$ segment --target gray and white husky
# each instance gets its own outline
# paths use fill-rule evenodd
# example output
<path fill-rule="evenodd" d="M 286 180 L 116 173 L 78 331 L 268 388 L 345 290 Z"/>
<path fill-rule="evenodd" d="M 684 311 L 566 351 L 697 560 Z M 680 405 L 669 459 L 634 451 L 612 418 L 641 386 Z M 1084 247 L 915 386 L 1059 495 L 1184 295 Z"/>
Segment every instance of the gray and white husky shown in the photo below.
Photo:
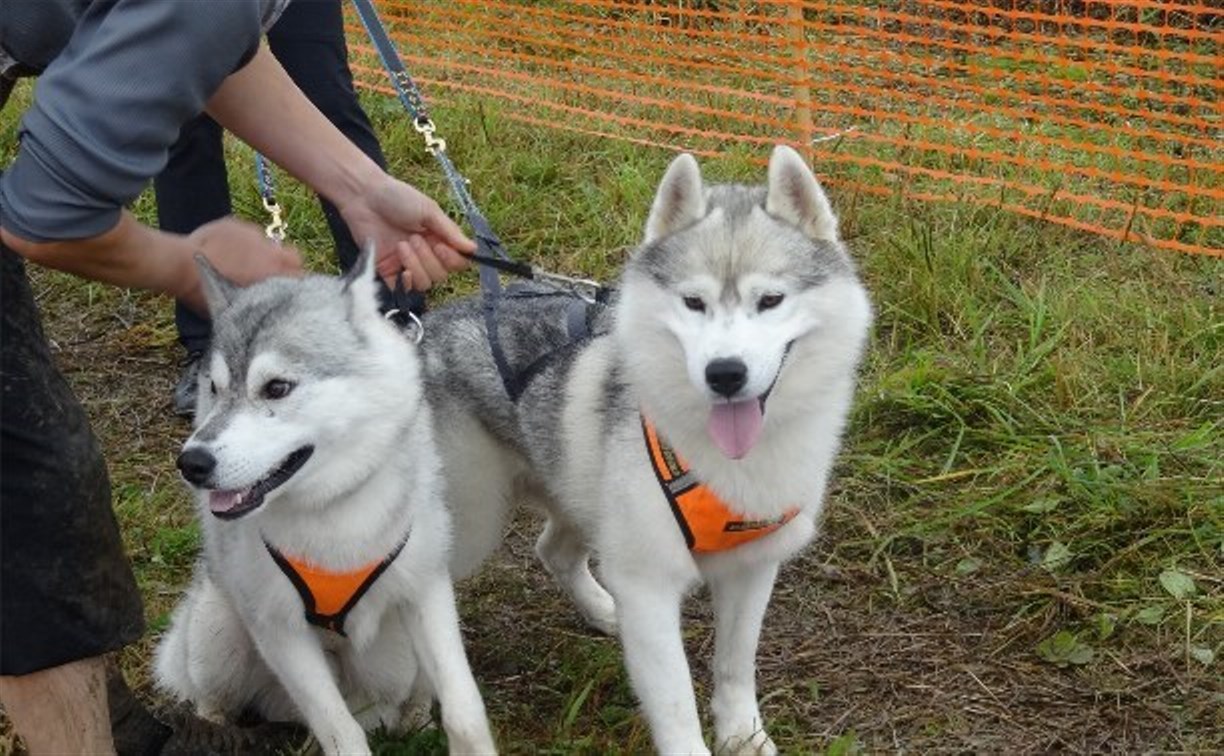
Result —
<path fill-rule="evenodd" d="M 197 493 L 205 554 L 156 654 L 157 683 L 178 697 L 193 702 L 201 716 L 224 721 L 252 709 L 270 719 L 304 721 L 328 753 L 370 753 L 364 730 L 380 725 L 393 729 L 416 725 L 436 693 L 452 753 L 494 752 L 486 713 L 463 648 L 448 562 L 452 537 L 429 406 L 424 402 L 416 346 L 378 312 L 371 251 L 344 277 L 273 278 L 246 288 L 235 287 L 201 262 L 214 333 L 201 380 L 196 426 L 178 458 L 179 469 Z"/>
<path fill-rule="evenodd" d="M 427 320 L 425 372 L 438 427 L 461 559 L 476 560 L 498 541 L 508 500 L 525 491 L 541 496 L 549 517 L 536 552 L 593 626 L 621 637 L 627 669 L 659 752 L 708 754 L 679 627 L 681 600 L 699 582 L 710 586 L 716 620 L 712 708 L 717 749 L 724 751 L 774 753 L 757 704 L 754 654 L 779 564 L 798 553 L 814 536 L 855 385 L 855 374 L 872 317 L 869 300 L 837 231 L 837 220 L 818 182 L 797 152 L 780 146 L 771 155 L 766 186 L 705 185 L 694 157 L 682 154 L 669 166 L 654 199 L 643 241 L 624 271 L 615 303 L 576 329 L 572 299 L 533 290 L 506 296 L 498 303 L 496 333 L 508 375 L 499 375 L 478 300 L 442 309 Z M 602 585 L 589 570 L 590 555 L 597 555 Z"/>

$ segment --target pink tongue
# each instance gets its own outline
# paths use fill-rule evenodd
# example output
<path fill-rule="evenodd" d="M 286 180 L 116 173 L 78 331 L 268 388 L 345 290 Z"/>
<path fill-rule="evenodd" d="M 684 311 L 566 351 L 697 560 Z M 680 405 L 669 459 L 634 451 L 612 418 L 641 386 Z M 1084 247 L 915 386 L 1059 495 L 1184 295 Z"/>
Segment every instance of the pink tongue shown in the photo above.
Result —
<path fill-rule="evenodd" d="M 759 439 L 763 425 L 763 414 L 759 400 L 754 398 L 730 403 L 722 403 L 713 405 L 708 423 L 708 431 L 712 440 L 728 458 L 739 459 L 746 455 Z"/>
<path fill-rule="evenodd" d="M 238 491 L 211 491 L 209 494 L 209 507 L 212 512 L 224 513 L 232 510 L 242 503 L 242 492 Z"/>

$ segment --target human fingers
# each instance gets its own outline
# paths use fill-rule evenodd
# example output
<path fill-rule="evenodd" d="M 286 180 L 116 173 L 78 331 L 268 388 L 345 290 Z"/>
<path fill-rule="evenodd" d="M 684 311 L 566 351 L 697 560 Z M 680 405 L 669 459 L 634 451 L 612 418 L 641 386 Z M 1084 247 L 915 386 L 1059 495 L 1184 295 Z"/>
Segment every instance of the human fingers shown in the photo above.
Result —
<path fill-rule="evenodd" d="M 462 270 L 468 267 L 472 262 L 470 257 L 457 251 L 449 245 L 436 239 L 431 241 L 431 246 L 435 256 L 445 268 L 448 272 L 454 272 Z"/>
<path fill-rule="evenodd" d="M 432 284 L 438 284 L 447 277 L 448 272 L 426 239 L 418 235 L 414 235 L 408 238 L 417 258 L 430 277 Z"/>
<path fill-rule="evenodd" d="M 428 234 L 436 235 L 440 241 L 455 249 L 473 253 L 476 249 L 476 243 L 466 235 L 458 224 L 443 212 L 436 202 L 429 200 L 422 224 Z"/>
<path fill-rule="evenodd" d="M 419 291 L 427 291 L 434 282 L 409 241 L 401 241 L 396 244 L 396 253 L 404 270 L 409 274 L 413 288 Z"/>

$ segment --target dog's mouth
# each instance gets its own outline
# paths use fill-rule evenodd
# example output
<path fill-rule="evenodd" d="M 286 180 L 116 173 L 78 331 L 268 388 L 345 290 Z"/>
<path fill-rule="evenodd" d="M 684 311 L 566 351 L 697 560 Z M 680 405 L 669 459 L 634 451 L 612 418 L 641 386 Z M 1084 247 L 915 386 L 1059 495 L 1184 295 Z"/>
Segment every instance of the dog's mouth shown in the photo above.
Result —
<path fill-rule="evenodd" d="M 226 520 L 236 519 L 253 511 L 261 506 L 268 494 L 289 480 L 305 463 L 311 456 L 314 450 L 314 446 L 305 446 L 293 452 L 269 474 L 248 488 L 240 490 L 214 490 L 209 492 L 208 499 L 209 509 L 216 517 Z"/>
<path fill-rule="evenodd" d="M 792 340 L 786 345 L 778 370 L 768 388 L 757 397 L 721 402 L 712 405 L 707 427 L 710 438 L 723 454 L 730 459 L 739 460 L 746 456 L 760 439 L 763 429 L 766 403 L 776 384 L 794 343 Z"/>

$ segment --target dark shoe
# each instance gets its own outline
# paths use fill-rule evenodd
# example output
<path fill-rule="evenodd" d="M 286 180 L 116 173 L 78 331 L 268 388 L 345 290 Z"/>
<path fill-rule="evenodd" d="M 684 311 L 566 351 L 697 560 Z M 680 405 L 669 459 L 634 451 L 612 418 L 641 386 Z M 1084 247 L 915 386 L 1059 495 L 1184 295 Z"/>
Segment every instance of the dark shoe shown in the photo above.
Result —
<path fill-rule="evenodd" d="M 304 727 L 292 723 L 266 722 L 246 727 L 216 724 L 195 715 L 189 704 L 178 704 L 161 715 L 174 731 L 161 749 L 162 756 L 212 756 L 292 753 L 301 752 L 310 736 Z"/>
<path fill-rule="evenodd" d="M 173 391 L 173 406 L 175 414 L 181 417 L 194 418 L 198 388 L 198 381 L 203 355 L 202 351 L 188 352 L 180 378 Z"/>
<path fill-rule="evenodd" d="M 155 756 L 161 752 L 163 746 L 171 734 L 170 728 L 159 721 L 144 705 L 130 689 L 114 661 L 108 661 L 106 673 L 108 701 L 114 745 L 117 756 Z"/>

